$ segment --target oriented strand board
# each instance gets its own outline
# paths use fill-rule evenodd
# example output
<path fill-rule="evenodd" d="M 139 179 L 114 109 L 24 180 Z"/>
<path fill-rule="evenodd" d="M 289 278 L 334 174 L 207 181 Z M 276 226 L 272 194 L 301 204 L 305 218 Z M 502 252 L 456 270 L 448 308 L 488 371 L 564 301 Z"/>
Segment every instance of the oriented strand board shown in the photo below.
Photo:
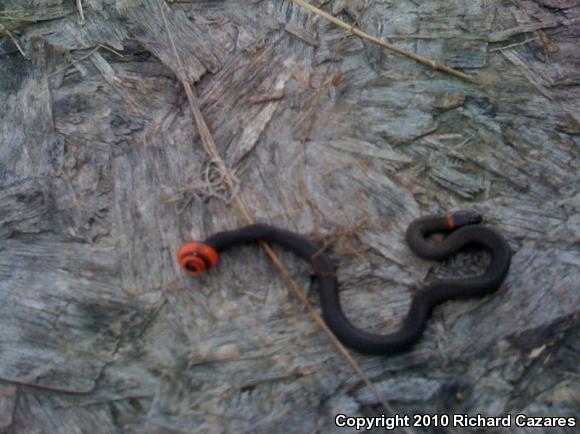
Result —
<path fill-rule="evenodd" d="M 334 415 L 383 414 L 374 397 L 321 333 L 256 245 L 225 253 L 218 269 L 194 281 L 180 273 L 173 256 L 180 243 L 244 224 L 209 156 L 205 153 L 178 75 L 178 68 L 161 14 L 162 7 L 183 63 L 183 74 L 196 85 L 203 113 L 227 166 L 238 177 L 239 194 L 257 220 L 300 232 L 328 247 L 338 267 L 344 310 L 357 326 L 383 334 L 398 328 L 416 287 L 436 277 L 462 277 L 482 270 L 486 257 L 465 253 L 443 265 L 416 259 L 404 242 L 405 227 L 417 216 L 463 208 L 479 210 L 508 240 L 514 253 L 511 271 L 500 292 L 478 300 L 451 302 L 437 308 L 422 340 L 409 352 L 392 358 L 353 355 L 397 413 L 515 414 L 577 416 L 580 282 L 580 10 L 573 1 L 389 1 L 385 2 L 335 1 L 324 9 L 371 34 L 475 76 L 481 84 L 463 82 L 366 43 L 286 1 L 206 1 L 4 0 L 0 5 L 0 261 L 0 432 L 97 433 L 347 432 L 334 427 Z M 275 249 L 318 310 L 317 293 L 309 288 L 309 268 L 290 254 Z"/>

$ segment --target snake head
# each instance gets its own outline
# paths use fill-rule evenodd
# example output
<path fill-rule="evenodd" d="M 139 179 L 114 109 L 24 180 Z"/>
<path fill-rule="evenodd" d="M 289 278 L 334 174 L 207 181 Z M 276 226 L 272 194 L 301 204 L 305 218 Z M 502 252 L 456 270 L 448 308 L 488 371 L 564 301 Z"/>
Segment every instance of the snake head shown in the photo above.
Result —
<path fill-rule="evenodd" d="M 479 214 L 475 212 L 471 211 L 458 211 L 449 215 L 447 219 L 450 229 L 455 229 L 463 226 L 470 225 L 479 224 L 483 222 L 483 217 Z"/>
<path fill-rule="evenodd" d="M 185 273 L 190 276 L 198 276 L 208 269 L 216 266 L 218 262 L 218 254 L 214 248 L 210 245 L 197 242 L 191 242 L 181 246 L 177 253 L 177 260 L 180 266 Z"/>

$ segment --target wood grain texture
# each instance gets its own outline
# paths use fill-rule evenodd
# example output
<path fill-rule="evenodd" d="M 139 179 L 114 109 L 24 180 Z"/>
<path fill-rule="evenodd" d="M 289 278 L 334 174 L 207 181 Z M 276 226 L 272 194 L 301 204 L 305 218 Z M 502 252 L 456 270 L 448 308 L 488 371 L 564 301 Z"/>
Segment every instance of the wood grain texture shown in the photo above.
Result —
<path fill-rule="evenodd" d="M 418 260 L 404 243 L 404 230 L 414 217 L 461 208 L 477 209 L 508 239 L 514 253 L 512 269 L 502 290 L 481 300 L 448 303 L 436 309 L 423 339 L 411 352 L 391 358 L 354 355 L 398 413 L 462 413 L 578 416 L 580 233 L 580 10 L 573 2 L 429 1 L 372 2 L 338 1 L 323 7 L 343 20 L 406 49 L 476 76 L 481 85 L 463 82 L 367 44 L 287 1 L 236 2 L 226 1 L 162 2 L 189 80 L 195 82 L 203 112 L 226 163 L 240 181 L 240 194 L 258 221 L 278 225 L 327 244 L 338 266 L 344 309 L 356 325 L 380 333 L 395 329 L 405 314 L 415 287 L 438 276 L 452 277 L 481 271 L 486 257 L 463 254 L 443 266 Z M 309 318 L 256 245 L 226 253 L 216 271 L 193 281 L 180 273 L 173 254 L 181 243 L 244 223 L 237 210 L 223 199 L 224 186 L 202 147 L 187 100 L 176 78 L 177 68 L 156 0 L 82 0 L 85 22 L 81 24 L 75 2 L 5 0 L 0 6 L 0 22 L 15 36 L 27 55 L 24 59 L 7 35 L 0 38 L 0 263 L 0 431 L 49 433 L 348 432 L 334 427 L 334 414 L 362 415 L 380 411 L 376 401 Z M 309 268 L 287 252 L 278 253 L 317 307 L 317 294 L 309 289 Z"/>

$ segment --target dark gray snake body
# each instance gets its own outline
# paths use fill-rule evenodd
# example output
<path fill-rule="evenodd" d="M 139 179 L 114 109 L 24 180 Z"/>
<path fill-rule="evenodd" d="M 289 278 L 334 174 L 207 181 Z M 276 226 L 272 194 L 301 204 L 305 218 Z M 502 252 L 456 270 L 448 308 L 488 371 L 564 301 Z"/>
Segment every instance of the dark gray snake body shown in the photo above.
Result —
<path fill-rule="evenodd" d="M 501 285 L 507 274 L 511 259 L 511 251 L 505 239 L 494 230 L 481 224 L 481 217 L 475 213 L 460 211 L 445 217 L 430 216 L 417 219 L 411 223 L 407 230 L 406 237 L 410 248 L 421 258 L 440 261 L 445 260 L 465 247 L 471 245 L 482 247 L 491 255 L 490 264 L 482 275 L 461 279 L 437 280 L 419 290 L 413 298 L 407 315 L 398 331 L 383 335 L 369 333 L 354 326 L 345 315 L 341 307 L 335 268 L 326 254 L 320 252 L 320 247 L 299 234 L 264 224 L 249 225 L 235 230 L 216 233 L 202 243 L 220 252 L 236 245 L 264 241 L 281 246 L 312 264 L 320 298 L 323 317 L 328 326 L 342 343 L 360 352 L 370 354 L 392 355 L 406 350 L 419 340 L 434 306 L 448 300 L 482 296 L 496 291 Z M 435 242 L 426 239 L 431 233 L 447 233 L 448 235 L 443 241 Z M 187 269 L 187 257 L 181 257 L 180 262 Z"/>

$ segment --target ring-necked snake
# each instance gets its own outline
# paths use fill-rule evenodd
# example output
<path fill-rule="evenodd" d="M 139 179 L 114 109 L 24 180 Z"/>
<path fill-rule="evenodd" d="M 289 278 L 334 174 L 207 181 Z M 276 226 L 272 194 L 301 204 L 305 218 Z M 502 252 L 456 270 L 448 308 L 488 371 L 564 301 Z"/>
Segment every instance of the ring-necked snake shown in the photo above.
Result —
<path fill-rule="evenodd" d="M 254 224 L 235 230 L 220 232 L 209 237 L 202 243 L 189 243 L 182 246 L 177 253 L 178 263 L 188 275 L 195 276 L 218 264 L 218 252 L 240 244 L 261 241 L 279 245 L 311 263 L 320 296 L 324 320 L 332 331 L 342 343 L 362 353 L 390 355 L 404 351 L 414 344 L 422 334 L 429 316 L 434 306 L 450 299 L 467 298 L 489 294 L 497 290 L 507 275 L 511 259 L 511 250 L 504 238 L 494 230 L 480 224 L 483 217 L 472 212 L 460 211 L 446 216 L 428 216 L 414 220 L 407 229 L 406 238 L 411 249 L 421 258 L 442 261 L 469 245 L 479 246 L 488 251 L 492 259 L 484 274 L 473 277 L 453 280 L 437 280 L 419 290 L 413 298 L 407 315 L 398 331 L 385 335 L 373 334 L 355 327 L 346 317 L 341 307 L 335 269 L 329 258 L 320 251 L 320 247 L 299 234 L 264 224 Z M 449 235 L 442 241 L 437 242 L 427 239 L 431 233 L 445 233 Z"/>

